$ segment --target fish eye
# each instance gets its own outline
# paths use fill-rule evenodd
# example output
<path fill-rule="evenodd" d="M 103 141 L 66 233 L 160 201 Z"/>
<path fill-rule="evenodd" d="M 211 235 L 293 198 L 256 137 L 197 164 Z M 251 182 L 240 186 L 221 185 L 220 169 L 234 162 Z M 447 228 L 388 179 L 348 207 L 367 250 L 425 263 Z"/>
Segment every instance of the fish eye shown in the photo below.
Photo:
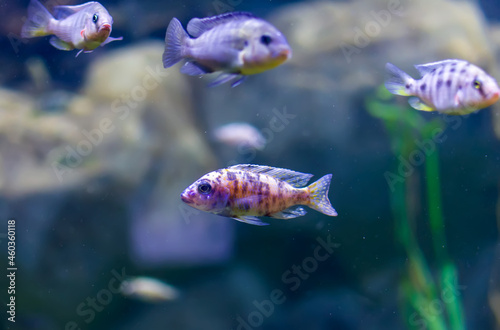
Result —
<path fill-rule="evenodd" d="M 272 42 L 272 38 L 270 36 L 266 35 L 262 35 L 260 39 L 260 42 L 265 45 L 267 46 L 268 45 Z"/>
<path fill-rule="evenodd" d="M 477 90 L 481 89 L 482 84 L 481 83 L 479 80 L 475 80 L 473 83 L 473 87 L 476 89 L 479 89 Z"/>
<path fill-rule="evenodd" d="M 98 15 L 99 14 L 95 13 L 92 18 L 93 23 L 97 23 L 98 19 Z"/>
<path fill-rule="evenodd" d="M 203 182 L 198 185 L 198 192 L 202 194 L 209 194 L 212 190 L 212 186 L 207 182 Z"/>

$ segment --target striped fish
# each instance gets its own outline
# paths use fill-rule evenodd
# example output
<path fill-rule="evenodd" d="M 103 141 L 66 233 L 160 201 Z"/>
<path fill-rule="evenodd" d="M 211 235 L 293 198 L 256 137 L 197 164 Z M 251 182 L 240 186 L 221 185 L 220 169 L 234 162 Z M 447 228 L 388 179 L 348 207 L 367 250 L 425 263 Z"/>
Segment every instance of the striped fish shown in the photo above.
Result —
<path fill-rule="evenodd" d="M 305 215 L 307 211 L 298 205 L 305 205 L 326 215 L 337 217 L 337 213 L 330 203 L 328 196 L 328 192 L 332 175 L 326 175 L 310 185 L 304 188 L 313 175 L 294 171 L 286 169 L 255 165 L 237 165 L 208 173 L 196 181 L 184 190 L 181 195 L 182 201 L 197 209 L 223 216 L 230 217 L 236 220 L 255 225 L 268 225 L 257 217 L 265 216 L 280 219 L 289 219 Z"/>
<path fill-rule="evenodd" d="M 54 6 L 54 18 L 50 12 L 37 0 L 31 0 L 28 9 L 28 17 L 22 28 L 21 35 L 22 38 L 30 38 L 44 36 L 53 35 L 49 41 L 51 45 L 60 50 L 66 50 L 81 49 L 76 55 L 77 56 L 83 51 L 87 53 L 112 41 L 122 40 L 122 37 L 116 38 L 110 37 L 113 20 L 108 11 L 99 2 L 90 2 L 75 6 Z"/>
<path fill-rule="evenodd" d="M 435 111 L 451 115 L 462 115 L 471 113 L 494 104 L 499 98 L 500 90 L 495 79 L 478 67 L 463 60 L 452 59 L 415 66 L 423 78 L 417 81 L 391 63 L 386 63 L 386 69 L 388 73 L 388 78 L 385 83 L 386 88 L 395 95 L 416 96 L 409 99 L 409 103 L 414 109 L 425 111 Z"/>

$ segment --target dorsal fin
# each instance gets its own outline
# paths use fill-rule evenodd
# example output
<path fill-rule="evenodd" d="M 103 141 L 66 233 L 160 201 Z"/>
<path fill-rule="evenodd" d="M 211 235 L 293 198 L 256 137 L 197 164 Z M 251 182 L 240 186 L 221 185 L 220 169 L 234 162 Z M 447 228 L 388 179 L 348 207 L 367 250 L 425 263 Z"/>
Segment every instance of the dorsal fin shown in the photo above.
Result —
<path fill-rule="evenodd" d="M 229 167 L 226 169 L 232 169 L 239 170 L 268 175 L 285 182 L 289 184 L 294 187 L 302 187 L 306 185 L 310 180 L 313 175 L 311 174 L 298 172 L 286 169 L 267 166 L 254 165 L 250 164 L 242 164 Z"/>
<path fill-rule="evenodd" d="M 232 12 L 215 16 L 203 18 L 194 18 L 189 21 L 187 26 L 187 30 L 190 35 L 194 37 L 199 37 L 200 35 L 218 25 L 223 24 L 229 21 L 243 19 L 256 18 L 253 14 L 245 12 Z"/>
<path fill-rule="evenodd" d="M 467 62 L 463 60 L 453 59 L 448 59 L 450 60 L 446 60 L 435 62 L 424 64 L 419 65 L 415 65 L 415 68 L 418 70 L 422 77 L 427 74 L 431 72 L 435 69 L 442 67 L 442 66 L 454 63 L 467 63 Z"/>
<path fill-rule="evenodd" d="M 89 2 L 80 5 L 70 6 L 55 6 L 53 9 L 54 17 L 59 20 L 65 19 L 65 18 L 74 14 L 82 10 L 93 6 L 99 3 L 95 2 Z"/>

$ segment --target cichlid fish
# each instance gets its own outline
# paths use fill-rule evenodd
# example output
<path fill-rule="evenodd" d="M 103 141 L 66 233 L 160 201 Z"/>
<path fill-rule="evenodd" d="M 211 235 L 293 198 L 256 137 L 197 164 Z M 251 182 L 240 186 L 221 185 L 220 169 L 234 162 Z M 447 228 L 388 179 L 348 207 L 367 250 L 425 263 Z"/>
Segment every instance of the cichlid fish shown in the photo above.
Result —
<path fill-rule="evenodd" d="M 326 215 L 337 217 L 337 213 L 330 203 L 328 196 L 328 192 L 332 175 L 328 174 L 308 186 L 304 187 L 313 175 L 280 168 L 246 164 L 248 165 L 236 165 L 208 173 L 196 181 L 183 191 L 181 195 L 182 201 L 197 209 L 223 216 L 230 217 L 236 220 L 255 225 L 268 225 L 257 217 L 264 216 L 280 219 L 289 219 L 305 215 L 307 210 L 297 205 L 305 205 Z"/>
<path fill-rule="evenodd" d="M 62 50 L 67 50 L 80 49 L 76 56 L 78 56 L 82 51 L 87 53 L 110 42 L 123 39 L 122 37 L 116 38 L 110 37 L 113 20 L 107 10 L 99 2 L 90 2 L 75 6 L 58 6 L 54 7 L 54 18 L 50 13 L 38 0 L 31 0 L 28 9 L 28 18 L 22 28 L 21 37 L 28 38 L 53 35 L 49 42 L 56 48 Z"/>
<path fill-rule="evenodd" d="M 245 76 L 259 73 L 273 68 L 281 64 L 291 57 L 291 49 L 282 33 L 269 23 L 248 13 L 240 12 L 234 12 L 206 18 L 194 18 L 190 20 L 185 31 L 178 19 L 174 18 L 170 22 L 166 32 L 165 43 L 165 50 L 163 54 L 163 64 L 165 68 L 172 66 L 183 59 L 187 60 L 180 72 L 189 75 L 202 75 L 215 72 L 224 72 L 217 79 L 210 84 L 212 86 L 224 83 L 237 78 L 232 84 L 233 87 L 242 82 Z"/>
<path fill-rule="evenodd" d="M 146 302 L 159 302 L 171 300 L 174 300 L 179 297 L 179 293 L 176 288 L 157 279 L 148 277 L 133 277 L 125 280 L 121 283 L 120 290 L 123 295 L 132 298 Z"/>
<path fill-rule="evenodd" d="M 416 96 L 409 99 L 409 103 L 414 109 L 425 111 L 436 111 L 451 115 L 461 115 L 468 114 L 489 106 L 498 101 L 500 90 L 495 80 L 480 68 L 465 61 L 454 59 L 415 66 L 423 77 L 417 81 L 391 63 L 387 63 L 386 67 L 389 77 L 384 84 L 392 94 L 408 96 Z"/>
<path fill-rule="evenodd" d="M 214 135 L 217 141 L 230 145 L 239 147 L 240 146 L 248 147 L 256 149 L 261 150 L 263 149 L 266 143 L 266 139 L 257 128 L 247 123 L 241 122 L 236 122 L 228 124 L 219 127 L 215 130 Z"/>

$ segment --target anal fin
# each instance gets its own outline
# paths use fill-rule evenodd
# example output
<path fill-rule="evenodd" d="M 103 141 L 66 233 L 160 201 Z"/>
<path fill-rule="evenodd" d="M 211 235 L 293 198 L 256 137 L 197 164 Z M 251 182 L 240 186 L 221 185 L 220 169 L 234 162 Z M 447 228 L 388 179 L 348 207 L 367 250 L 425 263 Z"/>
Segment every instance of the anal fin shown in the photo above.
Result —
<path fill-rule="evenodd" d="M 303 216 L 308 212 L 302 207 L 293 206 L 280 212 L 274 213 L 270 215 L 272 218 L 281 219 L 290 219 L 302 216 Z"/>
<path fill-rule="evenodd" d="M 210 83 L 208 85 L 209 87 L 213 87 L 236 79 L 238 79 L 232 83 L 231 86 L 234 87 L 240 84 L 245 78 L 246 77 L 239 74 L 235 74 L 223 73 Z"/>
<path fill-rule="evenodd" d="M 422 102 L 419 98 L 415 97 L 411 97 L 408 102 L 414 108 L 421 111 L 426 111 L 431 112 L 429 111 L 434 111 L 436 110 Z"/>
<path fill-rule="evenodd" d="M 231 87 L 235 87 L 242 83 L 246 78 L 247 77 L 242 75 L 240 76 L 239 77 L 239 78 L 231 84 Z"/>
<path fill-rule="evenodd" d="M 180 72 L 191 76 L 196 76 L 203 75 L 209 73 L 213 72 L 212 71 L 194 62 L 188 61 L 181 67 Z"/>
<path fill-rule="evenodd" d="M 238 221 L 253 225 L 262 226 L 269 225 L 269 224 L 262 221 L 257 217 L 253 216 L 237 216 L 239 217 L 234 217 L 232 218 Z"/>

